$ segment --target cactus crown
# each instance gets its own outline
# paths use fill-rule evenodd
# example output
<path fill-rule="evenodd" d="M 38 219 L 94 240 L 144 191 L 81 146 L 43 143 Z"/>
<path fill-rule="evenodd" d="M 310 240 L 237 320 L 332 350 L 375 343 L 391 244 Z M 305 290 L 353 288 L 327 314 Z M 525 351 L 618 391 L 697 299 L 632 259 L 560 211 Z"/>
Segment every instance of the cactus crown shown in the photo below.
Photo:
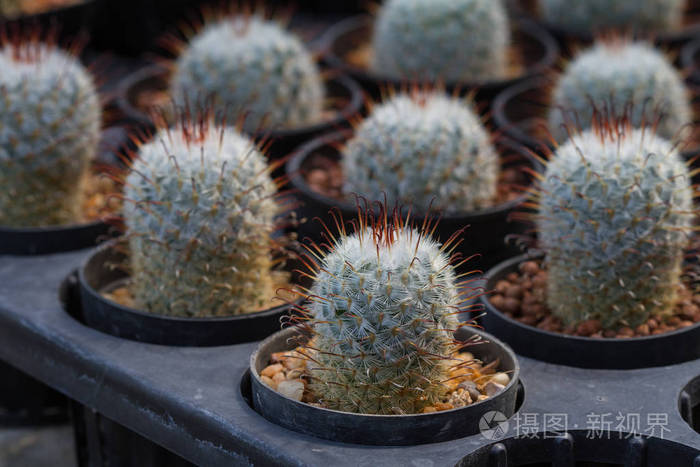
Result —
<path fill-rule="evenodd" d="M 467 101 L 435 92 L 414 90 L 410 93 L 400 93 L 374 108 L 370 116 L 357 125 L 354 136 L 348 142 L 343 152 L 342 164 L 345 178 L 344 193 L 356 193 L 372 200 L 381 200 L 386 196 L 390 205 L 398 202 L 409 204 L 426 213 L 431 206 L 449 213 L 469 211 L 489 206 L 495 197 L 500 166 L 499 158 L 482 123 Z"/>
<path fill-rule="evenodd" d="M 75 223 L 82 220 L 83 183 L 97 151 L 101 122 L 101 106 L 92 77 L 72 54 L 36 37 L 4 43 L 0 51 L 0 63 L 4 67 L 0 80 L 0 97 L 3 103 L 3 110 L 0 114 L 0 219 L 0 224 L 25 227 Z"/>
<path fill-rule="evenodd" d="M 210 21 L 189 42 L 180 44 L 180 54 L 174 65 L 170 86 L 172 97 L 176 104 L 193 108 L 204 105 L 214 107 L 221 110 L 220 118 L 233 123 L 245 115 L 244 129 L 248 132 L 264 129 L 293 128 L 315 123 L 320 120 L 324 102 L 324 87 L 320 73 L 311 55 L 300 40 L 277 23 L 266 19 L 261 14 L 239 13 L 214 21 Z"/>
<path fill-rule="evenodd" d="M 593 128 L 573 135 L 569 141 L 558 148 L 548 165 L 536 197 L 539 203 L 538 226 L 541 244 L 545 252 L 548 272 L 547 303 L 551 310 L 567 324 L 574 324 L 587 319 L 599 319 L 606 328 L 639 325 L 652 315 L 668 314 L 672 311 L 681 282 L 683 260 L 695 214 L 689 173 L 686 164 L 672 144 L 656 135 L 651 128 L 633 129 L 629 123 L 622 120 L 596 120 Z"/>
<path fill-rule="evenodd" d="M 681 129 L 693 121 L 688 91 L 679 73 L 663 54 L 647 43 L 626 41 L 614 38 L 597 42 L 594 46 L 578 55 L 568 66 L 554 87 L 548 120 L 550 130 L 557 141 L 562 142 L 567 138 L 566 127 L 573 123 L 586 128 L 593 119 L 594 108 L 607 108 L 609 113 L 617 118 L 624 117 L 634 126 L 638 127 L 658 119 L 656 126 L 658 135 L 667 139 L 677 138 Z"/>
<path fill-rule="evenodd" d="M 510 37 L 509 21 L 501 0 L 387 0 L 380 8 L 374 27 L 372 68 L 377 72 L 395 79 L 405 79 L 480 82 L 501 79 L 506 75 Z"/>
<path fill-rule="evenodd" d="M 280 210 L 275 200 L 277 186 L 271 179 L 263 156 L 252 142 L 233 128 L 218 125 L 207 117 L 195 123 L 182 119 L 174 128 L 161 130 L 150 142 L 143 144 L 126 180 L 124 215 L 130 249 L 132 292 L 137 302 L 147 310 L 157 313 L 184 317 L 233 315 L 255 311 L 265 308 L 276 287 L 285 282 L 282 273 L 274 269 L 273 248 L 277 245 L 272 236 L 278 226 Z"/>
<path fill-rule="evenodd" d="M 423 407 L 440 400 L 447 391 L 445 384 L 450 368 L 458 364 L 453 357 L 459 346 L 452 334 L 460 325 L 457 316 L 466 298 L 474 290 L 459 289 L 450 254 L 459 243 L 457 234 L 441 246 L 430 238 L 431 224 L 425 221 L 422 229 L 415 229 L 401 219 L 397 211 L 391 216 L 383 210 L 375 220 L 369 212 L 360 214 L 355 233 L 348 235 L 343 227 L 326 254 L 318 246 L 309 247 L 309 268 L 313 273 L 314 284 L 306 296 L 307 306 L 300 310 L 313 337 L 305 350 L 312 378 L 309 387 L 327 408 L 350 412 L 378 414 L 419 413 Z"/>
<path fill-rule="evenodd" d="M 679 27 L 681 23 L 686 0 L 589 0 L 581 1 L 559 0 L 539 0 L 539 7 L 541 16 L 546 22 L 576 33 L 589 33 L 609 29 L 621 29 L 642 32 L 660 32 L 672 30 Z"/>

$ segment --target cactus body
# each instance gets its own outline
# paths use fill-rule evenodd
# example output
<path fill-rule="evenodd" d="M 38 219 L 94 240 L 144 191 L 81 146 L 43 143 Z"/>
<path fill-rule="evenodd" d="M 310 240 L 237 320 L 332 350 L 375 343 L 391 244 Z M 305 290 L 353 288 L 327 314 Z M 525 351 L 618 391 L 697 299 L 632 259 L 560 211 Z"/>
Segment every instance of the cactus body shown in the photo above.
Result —
<path fill-rule="evenodd" d="M 312 288 L 308 308 L 314 335 L 309 351 L 313 360 L 309 365 L 311 372 L 310 388 L 326 407 L 349 412 L 379 414 L 418 413 L 424 407 L 438 401 L 446 394 L 449 368 L 456 363 L 451 358 L 457 348 L 452 333 L 458 326 L 456 315 L 461 301 L 453 268 L 443 250 L 429 237 L 410 227 L 402 226 L 394 219 L 394 224 L 361 228 L 357 233 L 340 237 L 332 250 L 323 258 Z"/>
<path fill-rule="evenodd" d="M 29 227 L 75 223 L 82 220 L 83 183 L 97 150 L 101 123 L 101 108 L 92 77 L 78 61 L 67 53 L 46 44 L 31 42 L 17 45 L 5 45 L 0 52 L 0 60 L 3 70 L 0 80 L 0 97 L 2 104 L 0 115 L 0 224 L 18 227 Z"/>
<path fill-rule="evenodd" d="M 548 270 L 547 304 L 567 325 L 590 319 L 600 319 L 604 327 L 637 326 L 653 315 L 662 315 L 672 311 L 681 277 L 683 258 L 693 217 L 693 197 L 688 170 L 678 153 L 669 142 L 654 135 L 650 129 L 625 128 L 592 129 L 577 135 L 557 149 L 554 159 L 549 162 L 540 191 L 539 231 Z"/>
<path fill-rule="evenodd" d="M 221 112 L 220 117 L 232 124 L 245 115 L 244 129 L 249 132 L 263 129 L 293 128 L 316 123 L 321 119 L 324 97 L 324 86 L 318 69 L 312 57 L 300 40 L 277 24 L 255 16 L 234 16 L 207 26 L 195 36 L 177 59 L 170 86 L 173 99 L 177 105 L 195 108 L 205 103 Z"/>
<path fill-rule="evenodd" d="M 429 80 L 480 82 L 501 79 L 506 75 L 510 34 L 508 18 L 501 0 L 387 0 L 382 6 L 376 19 L 372 45 L 373 55 L 371 66 L 375 71 L 394 79 Z"/>
<path fill-rule="evenodd" d="M 642 32 L 660 32 L 672 30 L 681 25 L 686 0 L 580 0 L 576 1 L 566 0 L 540 0 L 539 6 L 541 16 L 546 22 L 576 33 L 591 33 L 596 31 L 613 29 Z"/>
<path fill-rule="evenodd" d="M 692 113 L 689 101 L 689 94 L 680 75 L 660 52 L 645 43 L 609 43 L 601 42 L 579 55 L 568 67 L 555 86 L 548 118 L 550 130 L 555 138 L 561 142 L 568 138 L 565 127 L 574 123 L 584 128 L 591 122 L 594 109 L 607 109 L 607 113 L 620 117 L 624 114 L 635 127 L 646 123 L 652 125 L 658 117 L 657 133 L 668 140 L 677 138 L 684 125 L 692 122 Z"/>
<path fill-rule="evenodd" d="M 168 130 L 163 130 L 150 142 L 140 146 L 139 156 L 126 180 L 124 215 L 130 249 L 132 292 L 137 302 L 147 310 L 161 314 L 184 317 L 233 315 L 260 310 L 274 294 L 276 285 L 271 246 L 278 208 L 274 199 L 276 188 L 270 177 L 263 157 L 250 140 L 229 127 L 209 127 L 187 124 Z"/>
<path fill-rule="evenodd" d="M 436 93 L 417 93 L 410 95 L 398 95 L 387 102 L 375 108 L 370 116 L 362 122 L 345 148 L 342 161 L 345 179 L 344 191 L 361 195 L 371 200 L 383 200 L 385 193 L 389 203 L 409 203 L 425 212 L 431 207 L 450 212 L 465 212 L 490 205 L 496 193 L 498 176 L 500 169 L 498 156 L 479 118 L 465 102 Z"/>

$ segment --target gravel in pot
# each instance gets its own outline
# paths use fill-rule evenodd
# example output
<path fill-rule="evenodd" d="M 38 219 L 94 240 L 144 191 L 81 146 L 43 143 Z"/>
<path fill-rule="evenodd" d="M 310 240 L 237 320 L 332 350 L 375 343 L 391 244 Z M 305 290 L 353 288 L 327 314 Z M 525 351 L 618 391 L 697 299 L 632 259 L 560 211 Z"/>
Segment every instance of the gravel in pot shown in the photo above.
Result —
<path fill-rule="evenodd" d="M 378 99 L 386 88 L 396 88 L 422 81 L 422 78 L 397 79 L 371 70 L 369 64 L 372 53 L 371 45 L 373 16 L 358 16 L 343 20 L 330 28 L 323 39 L 325 50 L 324 59 L 329 67 L 342 70 L 354 79 L 373 97 Z M 504 77 L 482 81 L 455 81 L 439 78 L 449 91 L 465 92 L 472 89 L 477 89 L 476 99 L 485 102 L 507 86 L 542 73 L 554 65 L 559 55 L 559 49 L 552 37 L 532 21 L 514 20 L 513 25 L 512 47 L 508 52 L 508 66 Z M 465 48 L 464 53 L 470 52 Z"/>

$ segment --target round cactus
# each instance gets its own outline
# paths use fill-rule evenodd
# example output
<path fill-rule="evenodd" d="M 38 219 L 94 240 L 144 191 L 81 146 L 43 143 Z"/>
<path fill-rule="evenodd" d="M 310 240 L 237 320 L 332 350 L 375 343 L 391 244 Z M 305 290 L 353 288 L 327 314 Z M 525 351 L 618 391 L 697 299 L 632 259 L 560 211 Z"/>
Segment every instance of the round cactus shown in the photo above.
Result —
<path fill-rule="evenodd" d="M 538 228 L 548 270 L 547 302 L 552 312 L 568 325 L 589 319 L 599 319 L 604 327 L 635 326 L 644 322 L 652 315 L 660 315 L 672 312 L 681 280 L 683 258 L 693 220 L 693 196 L 688 168 L 671 143 L 655 135 L 651 129 L 635 129 L 620 123 L 606 124 L 575 135 L 558 149 L 547 167 L 539 194 Z"/>
<path fill-rule="evenodd" d="M 19 227 L 71 224 L 82 220 L 83 212 L 84 182 L 96 153 L 100 135 L 101 119 L 101 107 L 92 77 L 73 56 L 49 44 L 33 41 L 5 45 L 0 51 L 0 60 L 3 70 L 0 80 L 0 97 L 3 109 L 0 113 L 0 224 Z"/>
<path fill-rule="evenodd" d="M 306 313 L 313 338 L 307 349 L 311 374 L 310 389 L 325 407 L 350 412 L 376 414 L 399 414 L 420 412 L 424 407 L 440 401 L 447 391 L 445 383 L 449 378 L 449 369 L 455 365 L 454 354 L 458 347 L 452 333 L 460 326 L 456 314 L 464 301 L 456 283 L 455 272 L 445 252 L 450 245 L 439 246 L 428 235 L 402 223 L 398 217 L 382 217 L 378 225 L 367 226 L 367 219 L 362 217 L 357 232 L 351 235 L 341 234 L 330 252 L 323 257 L 310 292 Z"/>
<path fill-rule="evenodd" d="M 378 73 L 396 79 L 480 82 L 501 79 L 506 75 L 510 42 L 510 31 L 508 18 L 501 0 L 387 0 L 382 6 L 376 18 L 372 43 L 373 53 L 371 68 Z"/>
<path fill-rule="evenodd" d="M 591 122 L 594 109 L 606 109 L 606 113 L 619 117 L 625 115 L 635 127 L 645 124 L 656 124 L 658 135 L 668 139 L 676 139 L 684 126 L 692 122 L 692 114 L 688 92 L 680 75 L 668 61 L 664 55 L 647 44 L 615 41 L 598 43 L 570 63 L 554 88 L 548 117 L 550 132 L 560 143 L 568 137 L 566 127 L 574 123 L 585 127 L 584 122 Z"/>
<path fill-rule="evenodd" d="M 318 69 L 312 57 L 300 40 L 276 23 L 258 17 L 238 15 L 208 25 L 189 42 L 175 63 L 170 86 L 172 97 L 176 104 L 194 109 L 203 104 L 221 111 L 220 118 L 232 124 L 245 115 L 244 130 L 251 132 L 265 128 L 293 128 L 316 123 L 321 119 L 324 99 L 324 85 Z"/>
<path fill-rule="evenodd" d="M 617 29 L 629 30 L 641 32 L 661 32 L 675 29 L 681 25 L 686 0 L 589 0 L 581 1 L 559 0 L 539 0 L 540 15 L 546 22 L 572 32 L 581 34 L 590 33 L 602 30 Z"/>
<path fill-rule="evenodd" d="M 250 140 L 229 127 L 221 127 L 203 119 L 201 124 L 181 123 L 174 128 L 160 131 L 151 142 L 142 145 L 126 181 L 124 215 L 130 249 L 131 275 L 131 289 L 136 301 L 148 311 L 167 315 L 188 317 L 235 315 L 259 310 L 267 304 L 280 280 L 273 268 L 273 234 L 279 209 L 275 200 L 276 186 L 271 179 L 263 156 Z"/>
<path fill-rule="evenodd" d="M 361 123 L 343 153 L 342 163 L 345 179 L 343 190 L 348 194 L 355 193 L 371 200 L 382 200 L 386 194 L 388 203 L 409 203 L 425 212 L 431 207 L 450 213 L 468 211 L 491 205 L 497 191 L 497 182 L 500 169 L 499 158 L 481 121 L 466 101 L 436 93 L 416 92 L 410 94 L 400 94 L 374 109 L 371 115 Z"/>

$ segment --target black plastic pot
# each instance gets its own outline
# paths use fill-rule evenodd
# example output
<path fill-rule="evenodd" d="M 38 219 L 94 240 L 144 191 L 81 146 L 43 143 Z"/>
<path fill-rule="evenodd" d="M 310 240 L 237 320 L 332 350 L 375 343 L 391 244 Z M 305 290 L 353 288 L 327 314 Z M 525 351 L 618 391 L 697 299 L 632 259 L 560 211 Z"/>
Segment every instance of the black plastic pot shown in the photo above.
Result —
<path fill-rule="evenodd" d="M 126 256 L 114 248 L 115 241 L 101 246 L 85 261 L 78 273 L 81 307 L 80 320 L 90 327 L 111 335 L 137 341 L 163 345 L 188 346 L 212 346 L 229 345 L 258 340 L 266 337 L 280 329 L 282 318 L 290 314 L 292 306 L 286 304 L 263 311 L 229 317 L 189 318 L 170 317 L 142 311 L 120 305 L 103 297 L 101 293 L 125 282 L 128 278 L 128 274 L 120 268 L 115 268 L 110 266 L 125 264 Z"/>
<path fill-rule="evenodd" d="M 516 357 L 506 345 L 489 335 L 473 328 L 462 328 L 458 339 L 465 341 L 474 334 L 481 336 L 487 342 L 469 347 L 470 351 L 485 363 L 500 359 L 500 370 L 510 373 L 511 381 L 499 394 L 480 402 L 464 407 L 436 413 L 408 415 L 369 415 L 349 413 L 315 407 L 286 397 L 264 384 L 258 374 L 269 362 L 272 353 L 294 349 L 299 343 L 300 331 L 295 328 L 288 328 L 265 339 L 251 356 L 249 375 L 252 386 L 252 402 L 254 409 L 267 419 L 288 429 L 337 442 L 386 446 L 411 445 L 445 441 L 479 433 L 479 420 L 488 412 L 497 411 L 510 418 L 515 412 L 520 389 L 519 376 L 520 369 Z"/>
<path fill-rule="evenodd" d="M 63 423 L 69 421 L 68 410 L 68 399 L 61 394 L 22 372 L 12 366 L 0 361 L 0 426 L 21 426 Z"/>
<path fill-rule="evenodd" d="M 301 205 L 296 210 L 300 223 L 298 227 L 299 240 L 303 242 L 312 241 L 318 244 L 324 242 L 322 222 L 330 228 L 335 225 L 331 211 L 335 209 L 339 210 L 346 224 L 357 217 L 357 207 L 355 203 L 331 198 L 315 191 L 308 185 L 304 177 L 315 157 L 323 156 L 338 162 L 343 156 L 337 147 L 350 137 L 350 132 L 344 131 L 323 136 L 309 142 L 297 150 L 294 155 L 287 163 L 286 170 L 290 183 L 290 187 Z M 526 227 L 524 223 L 512 221 L 509 217 L 512 212 L 525 199 L 525 194 L 517 199 L 489 208 L 470 213 L 443 215 L 440 219 L 435 235 L 438 240 L 446 241 L 453 233 L 468 226 L 464 234 L 465 240 L 458 249 L 467 257 L 477 253 L 483 256 L 474 259 L 466 266 L 470 269 L 486 268 L 520 252 L 517 246 L 512 242 L 506 242 L 506 236 L 523 233 Z M 523 166 L 537 169 L 537 163 L 529 154 L 513 142 L 504 139 L 499 142 L 503 167 Z M 423 220 L 425 213 L 413 212 L 411 216 L 414 220 Z"/>
<path fill-rule="evenodd" d="M 572 430 L 567 433 L 534 433 L 530 436 L 512 437 L 484 447 L 465 457 L 457 466 L 462 467 L 506 467 L 510 466 L 547 467 L 610 467 L 615 466 L 638 467 L 661 466 L 696 466 L 700 461 L 700 451 L 693 448 L 657 437 L 647 437 L 630 433 L 614 434 L 609 437 L 599 436 L 591 437 L 588 430 Z"/>
<path fill-rule="evenodd" d="M 700 358 L 700 323 L 663 334 L 644 337 L 622 338 L 593 338 L 567 335 L 543 330 L 535 327 L 526 325 L 508 317 L 492 305 L 487 295 L 479 297 L 487 312 L 481 318 L 484 329 L 507 342 L 520 355 L 555 364 L 586 368 L 611 369 L 632 369 L 676 364 Z M 527 255 L 523 255 L 505 261 L 487 272 L 485 290 L 493 290 L 496 283 L 512 272 L 517 272 L 519 263 L 533 258 Z"/>
<path fill-rule="evenodd" d="M 266 152 L 270 160 L 274 161 L 285 157 L 301 144 L 318 135 L 349 126 L 348 119 L 352 116 L 358 114 L 363 106 L 363 96 L 360 87 L 350 78 L 343 76 L 338 76 L 330 79 L 326 82 L 327 94 L 335 104 L 337 111 L 333 117 L 317 124 L 295 129 L 284 129 L 260 132 L 252 136 L 262 138 L 269 142 Z M 151 66 L 137 71 L 124 80 L 118 92 L 117 104 L 119 109 L 125 116 L 127 122 L 144 133 L 149 134 L 156 130 L 153 121 L 148 112 L 139 108 L 136 103 L 139 94 L 147 90 L 164 91 L 168 89 L 168 72 L 159 66 Z"/>
<path fill-rule="evenodd" d="M 399 80 L 387 77 L 350 63 L 346 60 L 347 54 L 371 40 L 372 32 L 372 17 L 363 15 L 345 19 L 328 29 L 321 41 L 324 51 L 324 60 L 329 67 L 341 70 L 353 78 L 375 99 L 381 99 L 382 89 L 389 87 L 400 88 L 414 82 L 407 80 Z M 520 48 L 525 68 L 520 76 L 482 83 L 445 83 L 445 87 L 450 92 L 457 89 L 465 93 L 475 89 L 477 101 L 487 101 L 502 89 L 529 77 L 542 73 L 554 65 L 559 56 L 559 48 L 553 38 L 544 30 L 531 21 L 517 19 L 514 23 L 514 35 L 512 43 Z"/>

